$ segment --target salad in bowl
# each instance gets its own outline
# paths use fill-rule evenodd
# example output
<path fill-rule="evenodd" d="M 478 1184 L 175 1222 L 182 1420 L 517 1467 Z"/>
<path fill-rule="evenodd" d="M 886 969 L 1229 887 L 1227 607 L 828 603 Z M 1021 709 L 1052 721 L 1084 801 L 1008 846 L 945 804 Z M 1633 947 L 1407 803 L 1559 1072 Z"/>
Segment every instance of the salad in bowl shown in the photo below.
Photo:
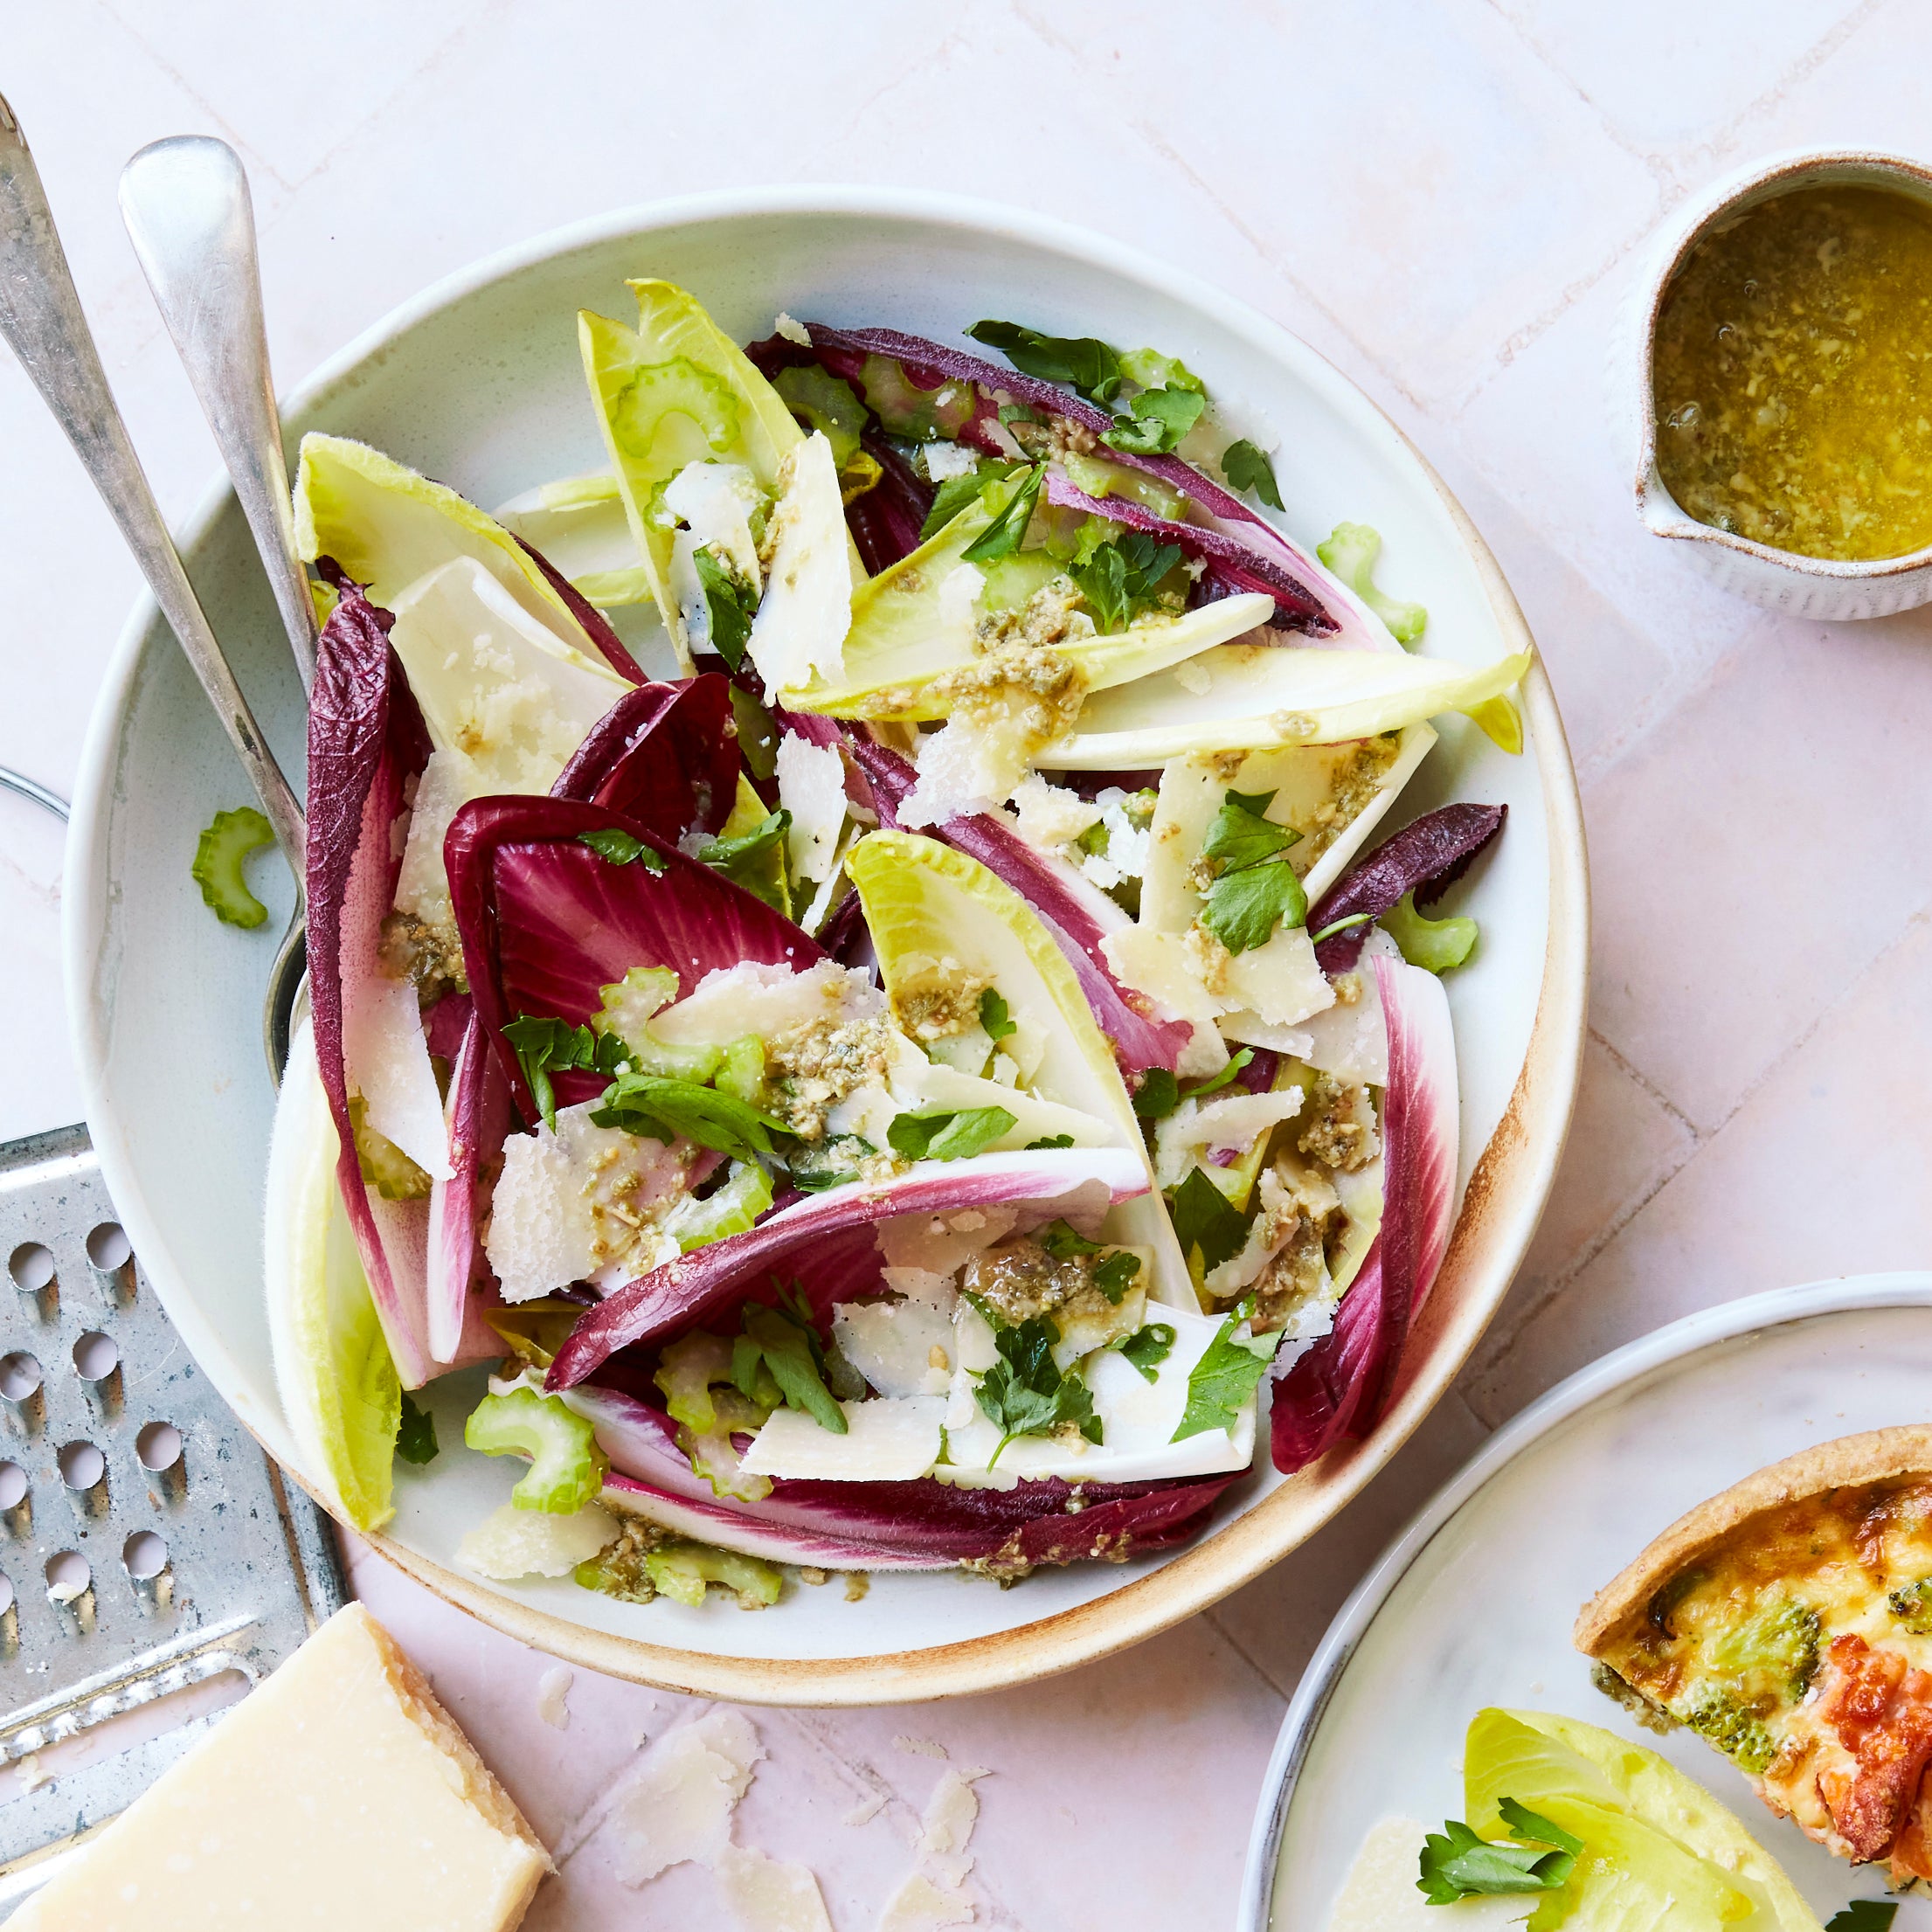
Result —
<path fill-rule="evenodd" d="M 1475 668 L 1411 652 L 1427 614 L 1377 588 L 1375 532 L 1347 523 L 1310 556 L 1262 513 L 1280 502 L 1271 461 L 1174 357 L 984 319 L 963 332 L 1000 361 L 896 331 L 778 320 L 769 338 L 739 346 L 681 287 L 640 280 L 635 324 L 585 311 L 578 328 L 606 468 L 537 485 L 489 514 L 364 443 L 315 433 L 302 441 L 295 516 L 326 614 L 308 721 L 308 1007 L 283 1082 L 269 1160 L 267 1270 L 276 1376 L 306 1476 L 349 1522 L 373 1529 L 392 1511 L 396 1458 L 503 1456 L 505 1502 L 464 1536 L 456 1561 L 482 1578 L 565 1577 L 612 1598 L 767 1605 L 833 1571 L 963 1570 L 1009 1584 L 1041 1566 L 1126 1558 L 1186 1541 L 1262 1459 L 1292 1472 L 1375 1425 L 1449 1241 L 1458 1171 L 1456 1046 L 1443 982 L 1481 938 L 1437 902 L 1504 830 L 1504 808 L 1471 799 L 1403 820 L 1400 796 L 1453 713 L 1515 751 L 1522 654 Z M 439 1438 L 418 1391 L 467 1370 L 461 1444 Z M 218 850 L 197 875 L 218 909 L 247 898 Z"/>

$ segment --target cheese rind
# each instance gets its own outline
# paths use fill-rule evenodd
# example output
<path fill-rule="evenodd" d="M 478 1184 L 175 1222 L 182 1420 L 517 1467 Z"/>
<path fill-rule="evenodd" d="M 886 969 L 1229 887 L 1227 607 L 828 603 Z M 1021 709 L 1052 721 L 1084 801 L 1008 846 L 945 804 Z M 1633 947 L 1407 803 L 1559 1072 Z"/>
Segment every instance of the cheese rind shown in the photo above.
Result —
<path fill-rule="evenodd" d="M 357 1932 L 512 1932 L 551 1863 L 542 1845 L 419 1673 L 363 1606 L 351 1603 L 331 1619 L 26 1904 L 9 1925 L 28 1932 L 252 1932 L 351 1927 Z"/>

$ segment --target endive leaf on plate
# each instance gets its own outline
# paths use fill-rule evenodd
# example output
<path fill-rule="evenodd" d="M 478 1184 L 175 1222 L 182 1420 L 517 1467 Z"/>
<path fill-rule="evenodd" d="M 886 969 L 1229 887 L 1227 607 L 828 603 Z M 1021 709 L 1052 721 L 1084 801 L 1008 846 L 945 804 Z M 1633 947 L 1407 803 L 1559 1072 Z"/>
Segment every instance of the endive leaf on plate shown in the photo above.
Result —
<path fill-rule="evenodd" d="M 920 835 L 883 830 L 861 838 L 847 858 L 847 870 L 857 888 L 888 994 L 901 1007 L 943 960 L 945 982 L 997 990 L 1014 1021 L 1038 1035 L 1042 1048 L 1026 1084 L 1033 1098 L 1077 1110 L 1111 1128 L 1116 1145 L 1132 1153 L 1146 1174 L 1148 1194 L 1115 1203 L 1104 1237 L 1115 1244 L 1152 1250 L 1150 1298 L 1193 1310 L 1198 1306 L 1171 1226 L 1153 1188 L 1144 1142 L 1111 1044 L 1101 1031 L 1071 966 L 1030 905 L 990 871 L 961 851 Z"/>
<path fill-rule="evenodd" d="M 555 639 L 558 656 L 580 658 L 599 672 L 609 670 L 606 644 L 592 636 L 536 560 L 502 524 L 447 486 L 430 481 L 366 444 L 312 433 L 303 438 L 294 490 L 295 534 L 299 552 L 307 562 L 329 557 L 383 609 L 392 609 L 399 593 L 448 564 L 466 557 L 480 564 L 527 614 Z"/>
<path fill-rule="evenodd" d="M 1706 1790 L 1656 1753 L 1579 1720 L 1544 1712 L 1490 1708 L 1478 1712 L 1467 1734 L 1465 1755 L 1465 1804 L 1470 1824 L 1485 1835 L 1500 1833 L 1500 1800 L 1508 1797 L 1582 1837 L 1593 1857 L 1581 1861 L 1566 1894 L 1575 1900 L 1574 1915 L 1562 1922 L 1575 1932 L 1653 1925 L 1702 1925 L 1742 1920 L 1767 1932 L 1818 1932 L 1818 1922 L 1781 1868 L 1742 1824 Z M 1682 1918 L 1658 1912 L 1658 1896 L 1675 1891 Z M 1712 1909 L 1705 1917 L 1688 1916 L 1691 1899 L 1701 1892 Z M 1624 1872 L 1609 1867 L 1613 1854 Z M 1623 1829 L 1605 1824 L 1622 1817 Z"/>
<path fill-rule="evenodd" d="M 1283 648 L 1236 643 L 1202 652 L 1192 661 L 1185 684 L 1171 669 L 1089 696 L 1072 734 L 1036 754 L 1042 768 L 1072 770 L 1140 769 L 1185 755 L 1356 740 L 1454 711 L 1466 712 L 1501 743 L 1494 717 L 1478 714 L 1516 683 L 1530 667 L 1529 653 L 1514 654 L 1480 668 L 1403 654 L 1346 652 L 1302 647 Z"/>
<path fill-rule="evenodd" d="M 664 623 L 687 673 L 692 668 L 684 620 L 671 585 L 672 551 L 677 523 L 660 501 L 664 487 L 693 461 L 742 464 L 767 495 L 778 495 L 782 460 L 803 440 L 803 433 L 769 383 L 689 294 L 661 279 L 638 279 L 627 283 L 639 302 L 636 329 L 588 310 L 578 312 L 579 340 L 585 371 L 638 553 Z"/>
<path fill-rule="evenodd" d="M 952 698 L 938 681 L 980 661 L 975 626 L 989 611 L 989 577 L 966 555 L 989 530 L 1028 478 L 1024 472 L 990 486 L 924 544 L 855 592 L 840 680 L 816 679 L 781 693 L 786 709 L 878 720 L 926 721 L 947 717 Z M 1160 671 L 1267 623 L 1273 612 L 1269 597 L 1239 593 L 1174 616 L 1146 615 L 1124 630 L 1099 635 L 1088 625 L 1055 647 L 1079 668 L 1084 688 L 1096 691 Z M 1016 562 L 1042 559 L 1045 553 L 1026 551 Z M 1049 577 L 1059 569 L 1047 558 Z"/>
<path fill-rule="evenodd" d="M 305 1019 L 294 1038 L 276 1109 L 267 1187 L 265 1270 L 272 1352 L 280 1396 L 307 1476 L 357 1529 L 372 1530 L 391 1516 L 392 1452 L 400 1421 L 401 1389 L 336 1185 L 337 1141 L 316 1059 L 312 1026 Z"/>

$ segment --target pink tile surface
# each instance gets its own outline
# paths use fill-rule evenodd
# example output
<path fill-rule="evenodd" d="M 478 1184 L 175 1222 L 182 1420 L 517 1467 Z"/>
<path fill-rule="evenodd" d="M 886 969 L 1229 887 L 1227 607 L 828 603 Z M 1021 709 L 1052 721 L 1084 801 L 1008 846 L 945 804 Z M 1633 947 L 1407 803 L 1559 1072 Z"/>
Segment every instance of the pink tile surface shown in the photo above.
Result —
<path fill-rule="evenodd" d="M 1785 623 L 1721 595 L 1638 529 L 1606 393 L 1618 315 L 1657 224 L 1712 177 L 1769 149 L 1818 141 L 1922 144 L 1928 12 L 1911 0 L 1716 0 L 1708 7 L 1514 0 L 1323 10 L 1213 0 L 1191 9 L 984 0 L 926 10 L 862 0 L 836 12 L 732 1 L 669 12 L 598 0 L 334 8 L 325 19 L 220 0 L 159 10 L 123 0 L 17 10 L 1 81 L 34 140 L 114 377 L 167 509 L 185 513 L 212 469 L 211 448 L 141 286 L 112 202 L 121 160 L 163 132 L 224 133 L 253 171 L 277 367 L 292 380 L 432 277 L 551 225 L 651 196 L 766 180 L 852 179 L 958 188 L 1086 221 L 1239 294 L 1304 335 L 1381 402 L 1443 471 L 1496 546 L 1542 644 L 1582 773 L 1596 894 L 1593 1033 L 1574 1135 L 1547 1218 L 1508 1303 L 1453 1394 L 1352 1511 L 1274 1572 L 1180 1631 L 1063 1680 L 973 1701 L 870 1713 L 753 1713 L 766 1755 L 738 1816 L 739 1840 L 814 1869 L 839 1932 L 869 1928 L 911 1865 L 919 1815 L 947 1763 L 987 1767 L 966 1887 L 980 1923 L 1035 1931 L 1229 1922 L 1255 1795 L 1280 1713 L 1324 1626 L 1389 1535 L 1492 1426 L 1599 1352 L 1696 1308 L 1784 1281 L 1915 1264 L 1932 1255 L 1926 1068 L 1932 1061 L 1932 618 L 1833 628 Z M 545 1659 L 484 1630 L 361 1555 L 353 1573 L 564 1859 L 530 1922 L 544 1931 L 724 1923 L 710 1874 L 683 1866 L 636 1892 L 618 1881 L 599 1807 L 648 1744 L 700 1706 L 576 1672 L 564 1732 L 537 1716 Z M 136 582 L 87 486 L 11 363 L 0 365 L 0 760 L 69 790 L 87 711 Z M 77 1116 L 58 1008 L 58 856 L 52 828 L 0 794 L 0 1139 Z"/>

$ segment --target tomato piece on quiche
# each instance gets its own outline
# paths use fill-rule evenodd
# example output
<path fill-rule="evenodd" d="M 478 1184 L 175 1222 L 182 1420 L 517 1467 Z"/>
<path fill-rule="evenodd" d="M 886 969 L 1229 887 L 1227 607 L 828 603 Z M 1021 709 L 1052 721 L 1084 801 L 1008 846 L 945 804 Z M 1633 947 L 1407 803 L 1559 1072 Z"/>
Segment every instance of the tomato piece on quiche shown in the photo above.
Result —
<path fill-rule="evenodd" d="M 1689 1726 L 1733 1761 L 1768 1804 L 1842 1858 L 1888 1863 L 1894 1883 L 1932 1873 L 1932 1426 L 1882 1430 L 1825 1443 L 1761 1471 L 1680 1518 L 1582 1610 L 1573 1636 L 1577 1648 L 1596 1661 L 1596 1682 L 1654 1730 Z"/>

